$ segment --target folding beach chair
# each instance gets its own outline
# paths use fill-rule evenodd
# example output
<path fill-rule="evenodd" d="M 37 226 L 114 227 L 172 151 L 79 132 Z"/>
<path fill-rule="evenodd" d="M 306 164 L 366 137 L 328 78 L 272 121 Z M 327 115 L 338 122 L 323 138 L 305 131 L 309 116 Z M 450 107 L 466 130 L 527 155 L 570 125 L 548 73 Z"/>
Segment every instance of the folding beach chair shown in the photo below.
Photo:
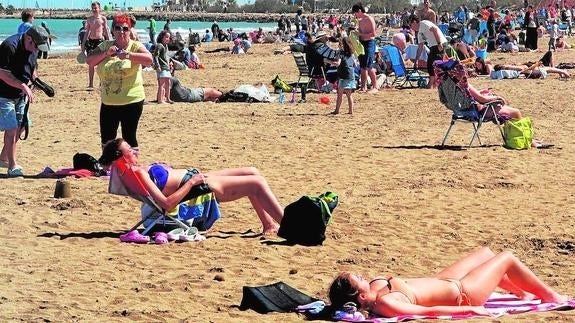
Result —
<path fill-rule="evenodd" d="M 443 147 L 452 128 L 457 121 L 471 123 L 474 130 L 469 146 L 472 146 L 476 137 L 481 145 L 482 145 L 479 133 L 481 127 L 485 121 L 493 121 L 498 126 L 503 142 L 506 142 L 501 124 L 506 121 L 502 117 L 497 115 L 495 109 L 502 101 L 495 101 L 484 104 L 484 110 L 480 113 L 476 107 L 476 103 L 467 90 L 467 78 L 465 68 L 460 62 L 451 59 L 446 61 L 436 61 L 434 65 L 436 75 L 439 81 L 438 92 L 441 103 L 445 105 L 452 113 L 451 121 L 441 143 Z M 491 111 L 492 118 L 485 118 L 489 111 Z"/>
<path fill-rule="evenodd" d="M 325 81 L 326 77 L 324 67 L 320 67 L 321 74 L 318 74 L 314 69 L 314 67 L 309 68 L 305 59 L 305 53 L 293 52 L 293 56 L 299 73 L 298 77 L 297 84 L 300 88 L 302 92 L 302 99 L 305 99 L 305 92 L 309 87 L 310 83 L 311 83 L 322 76 Z"/>
<path fill-rule="evenodd" d="M 140 225 L 146 223 L 146 226 L 142 234 L 145 235 L 157 224 L 165 226 L 175 226 L 180 227 L 187 231 L 191 225 L 189 219 L 186 223 L 167 214 L 154 200 L 143 184 L 137 173 L 133 171 L 126 159 L 123 157 L 113 162 L 111 169 L 109 184 L 109 193 L 117 195 L 129 196 L 144 203 L 147 207 L 147 212 L 141 216 L 143 218 L 128 231 L 136 230 Z"/>
<path fill-rule="evenodd" d="M 381 49 L 383 58 L 390 67 L 393 72 L 393 79 L 391 82 L 390 86 L 395 86 L 398 88 L 415 88 L 419 87 L 422 88 L 426 87 L 429 79 L 427 75 L 422 75 L 420 71 L 414 70 L 408 71 L 405 66 L 400 50 L 395 46 L 391 44 L 386 44 Z"/>

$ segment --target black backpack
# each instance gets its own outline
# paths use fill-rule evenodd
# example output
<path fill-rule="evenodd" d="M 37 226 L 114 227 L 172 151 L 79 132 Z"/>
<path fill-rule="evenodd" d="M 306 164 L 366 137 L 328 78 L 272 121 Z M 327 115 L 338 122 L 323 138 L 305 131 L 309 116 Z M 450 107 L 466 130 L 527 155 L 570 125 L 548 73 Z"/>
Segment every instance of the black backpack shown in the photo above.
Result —
<path fill-rule="evenodd" d="M 278 282 L 270 285 L 253 287 L 245 286 L 243 288 L 243 295 L 239 309 L 243 311 L 244 310 L 252 309 L 259 313 L 264 314 L 271 312 L 294 312 L 297 306 L 308 304 L 317 300 L 282 282 Z"/>
<path fill-rule="evenodd" d="M 282 220 L 278 232 L 278 236 L 286 239 L 288 243 L 308 246 L 321 245 L 325 239 L 325 231 L 331 217 L 332 212 L 338 203 L 338 195 L 329 191 L 317 197 L 307 196 L 303 196 L 298 200 L 286 206 Z"/>
<path fill-rule="evenodd" d="M 96 176 L 101 176 L 106 174 L 106 172 L 99 163 L 97 159 L 90 155 L 86 153 L 76 153 L 73 157 L 73 168 L 76 170 L 82 169 L 86 169 L 94 172 Z"/>

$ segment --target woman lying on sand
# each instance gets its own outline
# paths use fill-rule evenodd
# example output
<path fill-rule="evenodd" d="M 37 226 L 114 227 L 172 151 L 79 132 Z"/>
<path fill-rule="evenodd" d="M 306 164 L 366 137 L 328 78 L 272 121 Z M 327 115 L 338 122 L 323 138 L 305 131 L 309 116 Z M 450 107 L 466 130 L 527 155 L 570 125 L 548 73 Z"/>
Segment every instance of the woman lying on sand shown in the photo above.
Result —
<path fill-rule="evenodd" d="M 271 234 L 277 232 L 283 215 L 283 209 L 265 179 L 256 168 L 251 167 L 228 169 L 212 172 L 203 173 L 193 172 L 189 169 L 174 169 L 164 164 L 153 164 L 148 166 L 138 165 L 138 156 L 128 143 L 119 138 L 110 141 L 105 144 L 99 162 L 104 166 L 108 166 L 121 157 L 125 158 L 132 166 L 136 173 L 140 175 L 147 190 L 160 207 L 166 210 L 171 210 L 181 202 L 202 194 L 213 192 L 219 202 L 233 201 L 243 197 L 248 197 L 262 224 L 264 234 Z"/>
<path fill-rule="evenodd" d="M 554 73 L 558 74 L 563 78 L 568 78 L 571 76 L 567 71 L 553 67 L 541 66 L 540 62 L 532 65 L 502 65 L 498 64 L 494 66 L 494 71 L 505 70 L 515 70 L 529 78 L 533 79 L 544 78 L 550 73 Z"/>
<path fill-rule="evenodd" d="M 460 314 L 491 315 L 483 306 L 493 291 L 499 286 L 523 299 L 539 298 L 544 302 L 554 302 L 561 303 L 567 301 L 569 297 L 559 294 L 543 282 L 516 257 L 509 252 L 502 252 L 496 255 L 487 246 L 477 250 L 441 271 L 433 277 L 409 279 L 391 278 L 376 278 L 369 281 L 356 274 L 345 272 L 339 275 L 333 282 L 329 291 L 329 297 L 334 309 L 341 309 L 347 302 L 354 302 L 353 306 L 364 309 L 378 316 L 393 317 L 400 315 L 447 315 Z"/>

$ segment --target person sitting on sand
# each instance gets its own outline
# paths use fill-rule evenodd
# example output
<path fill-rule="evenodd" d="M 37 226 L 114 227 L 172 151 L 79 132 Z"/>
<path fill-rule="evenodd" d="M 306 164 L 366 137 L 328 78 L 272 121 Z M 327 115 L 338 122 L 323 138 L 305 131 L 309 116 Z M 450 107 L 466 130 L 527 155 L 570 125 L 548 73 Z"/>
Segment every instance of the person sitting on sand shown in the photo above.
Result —
<path fill-rule="evenodd" d="M 171 77 L 171 86 L 170 97 L 172 101 L 177 102 L 185 102 L 192 103 L 206 101 L 216 101 L 222 96 L 222 92 L 216 89 L 212 88 L 189 88 L 182 86 L 180 81 L 175 77 Z"/>
<path fill-rule="evenodd" d="M 340 273 L 329 288 L 329 296 L 333 309 L 338 310 L 348 304 L 367 311 L 377 316 L 392 317 L 403 315 L 482 315 L 489 316 L 490 314 L 483 306 L 493 291 L 498 287 L 506 290 L 523 299 L 539 298 L 545 303 L 564 303 L 569 297 L 560 294 L 547 285 L 513 254 L 507 251 L 496 254 L 487 247 L 478 249 L 431 277 L 410 279 L 403 279 L 395 277 L 377 277 L 369 281 L 357 274 L 349 272 Z"/>
<path fill-rule="evenodd" d="M 263 234 L 269 234 L 276 233 L 283 216 L 283 208 L 269 186 L 266 180 L 256 168 L 250 167 L 227 169 L 199 174 L 195 169 L 175 169 L 164 164 L 140 165 L 138 161 L 138 156 L 129 144 L 121 138 L 117 138 L 108 142 L 104 145 L 102 155 L 99 159 L 100 165 L 109 166 L 116 160 L 123 157 L 130 163 L 133 170 L 142 180 L 143 184 L 154 200 L 162 209 L 171 210 L 178 204 L 189 199 L 190 197 L 213 192 L 218 202 L 224 202 L 233 201 L 243 197 L 248 197 L 263 226 Z"/>
<path fill-rule="evenodd" d="M 245 53 L 242 46 L 242 41 L 240 38 L 236 38 L 233 42 L 234 44 L 231 50 L 231 54 L 237 54 L 237 55 L 241 54 L 245 54 Z"/>
<path fill-rule="evenodd" d="M 213 36 L 208 29 L 207 29 L 201 40 L 201 42 L 211 42 L 213 38 Z"/>

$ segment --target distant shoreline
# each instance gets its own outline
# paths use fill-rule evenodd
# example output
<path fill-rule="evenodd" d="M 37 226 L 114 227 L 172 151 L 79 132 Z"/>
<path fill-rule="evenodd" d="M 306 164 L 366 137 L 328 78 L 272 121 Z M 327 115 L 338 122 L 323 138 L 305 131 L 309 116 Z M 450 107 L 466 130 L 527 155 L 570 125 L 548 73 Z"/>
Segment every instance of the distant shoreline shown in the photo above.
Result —
<path fill-rule="evenodd" d="M 122 13 L 129 13 L 134 15 L 138 21 L 143 21 L 151 17 L 158 21 L 164 21 L 167 19 L 174 21 L 209 21 L 228 22 L 241 21 L 248 22 L 269 23 L 276 22 L 282 16 L 295 16 L 295 12 L 281 13 L 217 13 L 195 12 L 165 12 L 143 11 L 132 11 L 128 12 L 116 11 L 109 11 L 102 13 L 110 20 L 114 15 Z M 52 11 L 51 15 L 47 13 L 43 13 L 42 10 L 37 10 L 34 16 L 38 19 L 84 19 L 90 16 L 91 12 L 87 10 L 62 10 Z M 0 19 L 20 19 L 20 14 L 19 12 L 12 15 L 0 14 Z M 384 16 L 384 14 L 370 14 L 377 20 Z M 327 17 L 329 14 L 321 13 L 317 13 L 319 15 Z M 304 13 L 308 15 L 312 13 Z"/>
<path fill-rule="evenodd" d="M 164 21 L 167 19 L 174 21 L 216 21 L 221 22 L 240 21 L 268 23 L 277 21 L 282 14 L 273 13 L 269 14 L 259 13 L 217 13 L 195 12 L 164 12 L 142 11 L 132 11 L 128 12 L 116 11 L 111 11 L 102 13 L 110 20 L 114 15 L 124 13 L 129 13 L 134 15 L 138 21 L 143 21 L 151 17 L 159 21 Z M 91 12 L 87 10 L 66 10 L 52 11 L 51 15 L 47 13 L 43 13 L 42 10 L 37 10 L 35 14 L 35 18 L 40 19 L 84 19 L 90 16 Z M 19 12 L 12 15 L 0 14 L 0 19 L 20 19 L 20 14 Z M 295 12 L 286 15 L 295 15 Z"/>

